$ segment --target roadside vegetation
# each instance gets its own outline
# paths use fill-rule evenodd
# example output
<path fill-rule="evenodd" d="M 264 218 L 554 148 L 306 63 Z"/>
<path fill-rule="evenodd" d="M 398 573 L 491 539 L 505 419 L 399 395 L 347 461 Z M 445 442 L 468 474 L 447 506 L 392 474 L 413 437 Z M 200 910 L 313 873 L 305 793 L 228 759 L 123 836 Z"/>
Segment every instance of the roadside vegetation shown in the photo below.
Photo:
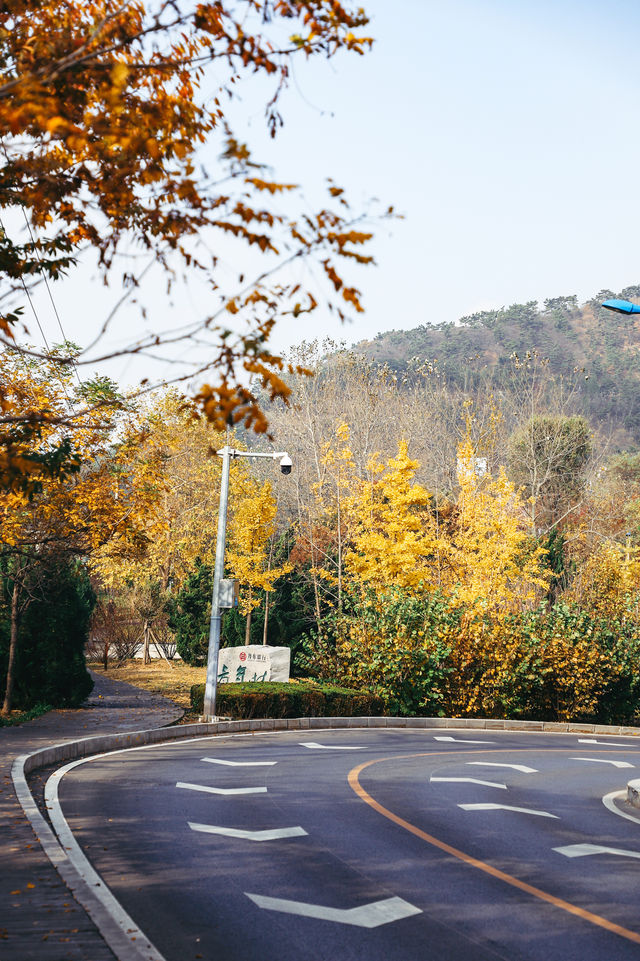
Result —
<path fill-rule="evenodd" d="M 226 575 L 240 581 L 239 607 L 223 615 L 223 644 L 265 643 L 291 647 L 293 676 L 300 681 L 332 685 L 379 697 L 388 713 L 634 722 L 637 718 L 640 655 L 640 460 L 635 454 L 612 454 L 583 416 L 562 408 L 564 389 L 535 356 L 517 370 L 522 388 L 521 406 L 489 396 L 473 401 L 427 372 L 416 382 L 400 382 L 351 352 L 308 347 L 307 360 L 316 362 L 315 379 L 291 378 L 294 405 L 272 408 L 272 422 L 295 464 L 291 477 L 282 477 L 266 462 L 232 464 Z M 30 500 L 23 490 L 4 495 L 4 590 L 0 621 L 4 677 L 15 638 L 13 689 L 16 707 L 27 710 L 38 701 L 71 706 L 87 695 L 81 651 L 114 676 L 164 694 L 189 711 L 192 687 L 204 681 L 220 474 L 220 460 L 208 454 L 226 441 L 175 393 L 165 390 L 142 402 L 124 401 L 110 434 L 87 431 L 87 456 L 80 475 L 46 480 Z M 240 431 L 229 442 L 243 447 L 257 442 Z M 51 558 L 39 546 L 48 535 Z"/>
<path fill-rule="evenodd" d="M 295 61 L 368 51 L 365 11 L 328 0 L 183 4 L 46 1 L 0 8 L 0 205 L 26 222 L 27 233 L 0 233 L 0 716 L 82 704 L 91 688 L 84 654 L 110 672 L 167 694 L 185 707 L 206 657 L 220 480 L 220 446 L 288 451 L 295 467 L 282 478 L 269 462 L 232 462 L 226 574 L 240 582 L 239 607 L 224 614 L 222 643 L 289 646 L 297 687 L 345 688 L 392 713 L 634 722 L 640 714 L 640 473 L 635 330 L 627 317 L 614 336 L 595 300 L 580 309 L 574 296 L 465 317 L 463 323 L 413 331 L 411 356 L 400 357 L 396 334 L 354 351 L 332 343 L 305 342 L 282 358 L 268 344 L 278 317 L 289 314 L 312 328 L 320 305 L 342 319 L 362 311 L 361 294 L 346 275 L 372 263 L 365 212 L 353 212 L 343 189 L 328 177 L 319 211 L 294 184 L 276 181 L 233 131 L 247 85 L 264 84 L 267 128 L 274 136 L 284 121 L 278 109 Z M 119 302 L 108 317 L 87 317 L 87 344 L 46 345 L 24 322 L 30 288 L 72 274 L 82 250 L 106 285 L 117 280 Z M 194 270 L 210 292 L 211 314 L 173 323 L 146 314 L 140 281 L 151 271 L 168 288 Z M 125 393 L 105 375 L 84 373 L 100 360 L 133 357 L 181 365 L 172 385 L 146 380 Z M 103 341 L 121 304 L 138 302 L 144 327 L 111 347 Z M 178 387 L 196 376 L 198 385 L 189 398 Z"/>

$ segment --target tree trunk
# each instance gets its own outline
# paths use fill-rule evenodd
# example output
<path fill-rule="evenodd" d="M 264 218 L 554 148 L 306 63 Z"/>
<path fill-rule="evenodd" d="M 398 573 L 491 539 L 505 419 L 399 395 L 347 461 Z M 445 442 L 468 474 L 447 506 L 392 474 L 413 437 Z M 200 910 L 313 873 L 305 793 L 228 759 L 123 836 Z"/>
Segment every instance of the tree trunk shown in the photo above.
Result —
<path fill-rule="evenodd" d="M 149 623 L 148 619 L 144 619 L 143 636 L 143 661 L 145 665 L 150 664 L 150 655 L 149 651 L 150 643 L 150 634 Z"/>
<path fill-rule="evenodd" d="M 11 606 L 11 616 L 9 656 L 6 680 L 5 696 L 1 714 L 5 716 L 9 715 L 11 711 L 15 674 L 15 658 L 18 641 L 19 615 L 19 596 L 20 590 L 18 578 L 16 576 L 13 583 L 13 588 Z"/>
<path fill-rule="evenodd" d="M 103 666 L 105 673 L 108 669 L 108 662 L 109 642 L 108 638 L 105 638 L 103 648 Z"/>
<path fill-rule="evenodd" d="M 245 637 L 245 645 L 250 645 L 250 638 L 252 615 L 252 610 L 251 606 L 246 616 Z M 249 606 L 251 605 L 252 597 L 252 589 L 250 586 L 249 591 Z"/>
<path fill-rule="evenodd" d="M 264 616 L 263 637 L 263 645 L 267 645 L 268 620 L 269 618 L 269 606 L 270 592 L 267 591 L 265 595 L 265 612 Z"/>

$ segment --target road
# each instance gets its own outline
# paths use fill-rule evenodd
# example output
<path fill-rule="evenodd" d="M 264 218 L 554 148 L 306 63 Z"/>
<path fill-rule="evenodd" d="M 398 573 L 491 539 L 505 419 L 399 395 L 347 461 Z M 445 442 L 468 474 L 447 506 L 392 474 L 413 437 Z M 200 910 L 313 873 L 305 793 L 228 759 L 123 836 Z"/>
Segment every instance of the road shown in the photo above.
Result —
<path fill-rule="evenodd" d="M 520 961 L 613 961 L 640 958 L 640 820 L 618 815 L 602 801 L 640 773 L 640 743 L 636 738 L 459 730 L 353 729 L 207 738 L 117 753 L 78 763 L 49 784 L 54 818 L 65 819 L 87 858 L 120 904 L 167 961 L 419 961 Z M 60 810 L 53 800 L 58 786 Z"/>

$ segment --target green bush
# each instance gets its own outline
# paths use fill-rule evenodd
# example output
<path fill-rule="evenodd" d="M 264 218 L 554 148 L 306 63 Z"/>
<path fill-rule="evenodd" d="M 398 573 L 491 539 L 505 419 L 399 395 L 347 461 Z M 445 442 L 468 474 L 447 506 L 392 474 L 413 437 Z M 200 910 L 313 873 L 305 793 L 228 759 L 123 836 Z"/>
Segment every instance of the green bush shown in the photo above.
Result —
<path fill-rule="evenodd" d="M 384 702 L 378 695 L 330 685 L 314 685 L 294 683 L 255 682 L 251 683 L 227 683 L 217 686 L 217 710 L 219 714 L 230 716 L 237 719 L 266 718 L 380 716 L 384 713 Z M 199 713 L 203 711 L 205 684 L 198 684 L 191 687 L 191 703 L 193 710 Z"/>

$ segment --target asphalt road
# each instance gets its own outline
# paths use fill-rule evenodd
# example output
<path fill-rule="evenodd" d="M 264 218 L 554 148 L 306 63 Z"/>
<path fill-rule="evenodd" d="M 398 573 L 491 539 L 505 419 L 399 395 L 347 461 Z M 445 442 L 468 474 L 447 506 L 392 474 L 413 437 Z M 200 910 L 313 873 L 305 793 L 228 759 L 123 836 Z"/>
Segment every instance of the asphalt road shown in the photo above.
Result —
<path fill-rule="evenodd" d="M 59 780 L 60 809 L 90 862 L 124 908 L 167 961 L 414 961 L 534 961 L 614 961 L 640 958 L 640 821 L 618 816 L 601 799 L 640 774 L 640 742 L 633 738 L 480 731 L 398 730 L 314 731 L 213 738 L 117 753 L 77 765 Z"/>

